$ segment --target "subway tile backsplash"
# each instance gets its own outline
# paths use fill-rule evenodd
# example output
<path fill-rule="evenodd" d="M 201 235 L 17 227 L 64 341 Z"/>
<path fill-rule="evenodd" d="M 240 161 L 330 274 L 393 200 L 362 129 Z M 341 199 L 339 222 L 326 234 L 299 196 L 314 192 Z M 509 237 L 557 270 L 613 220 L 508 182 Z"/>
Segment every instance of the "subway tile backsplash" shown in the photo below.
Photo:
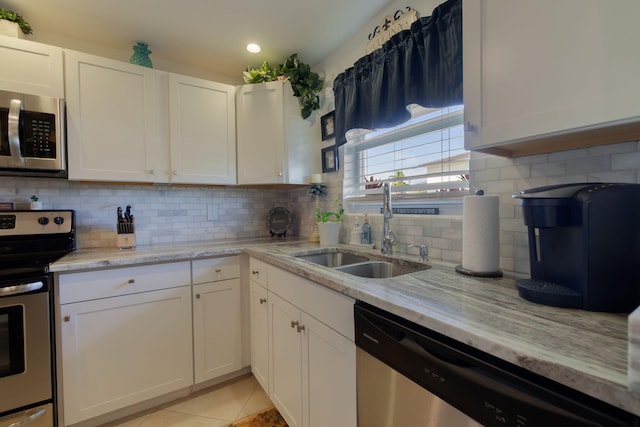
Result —
<path fill-rule="evenodd" d="M 500 267 L 502 271 L 526 274 L 530 273 L 527 230 L 523 221 L 519 201 L 511 196 L 525 189 L 556 184 L 593 181 L 598 182 L 621 182 L 640 183 L 640 142 L 629 142 L 590 148 L 516 158 L 512 159 L 477 153 L 470 154 L 471 190 L 484 189 L 486 194 L 498 195 L 500 199 Z M 392 230 L 396 233 L 399 243 L 393 250 L 397 253 L 405 253 L 418 257 L 418 248 L 408 248 L 410 244 L 428 244 L 430 258 L 455 263 L 462 263 L 462 217 L 396 215 L 390 221 Z M 375 243 L 379 240 L 382 223 L 382 215 L 369 215 Z M 342 228 L 342 241 L 348 241 L 348 233 L 353 227 L 354 217 L 350 215 Z"/>
<path fill-rule="evenodd" d="M 76 209 L 78 248 L 116 247 L 116 209 L 131 204 L 136 218 L 137 245 L 267 237 L 266 216 L 270 208 L 283 205 L 292 213 L 293 223 L 288 235 L 309 236 L 313 225 L 313 200 L 305 187 L 278 189 L 253 189 L 225 187 L 150 185 L 128 185 L 72 182 L 55 179 L 0 177 L 0 201 L 27 201 L 32 194 L 38 195 L 45 209 Z M 640 183 L 640 142 L 629 142 L 584 149 L 510 159 L 472 152 L 470 164 L 472 189 L 484 189 L 486 193 L 500 195 L 500 268 L 505 272 L 529 273 L 529 261 L 527 235 L 518 201 L 510 196 L 524 189 L 553 184 L 587 181 Z M 408 245 L 428 244 L 430 259 L 462 263 L 462 217 L 397 215 L 391 221 L 392 230 L 396 233 L 399 242 L 393 251 L 418 257 L 418 249 Z M 333 208 L 333 203 L 341 197 L 342 171 L 323 175 L 329 190 L 322 202 L 323 209 Z M 355 216 L 348 214 L 341 230 L 341 242 L 348 242 Z M 368 215 L 372 225 L 374 242 L 378 242 L 382 225 L 382 216 Z"/>
<path fill-rule="evenodd" d="M 131 205 L 136 222 L 137 245 L 194 242 L 212 240 L 241 239 L 269 236 L 266 220 L 267 213 L 272 207 L 285 206 L 291 213 L 294 221 L 288 235 L 300 235 L 300 230 L 307 236 L 312 225 L 313 202 L 307 194 L 305 188 L 281 189 L 247 189 L 241 188 L 164 186 L 85 183 L 79 183 L 56 179 L 0 177 L 0 201 L 27 201 L 32 194 L 38 195 L 45 209 L 75 209 L 76 213 L 78 248 L 116 247 L 116 208 Z"/>

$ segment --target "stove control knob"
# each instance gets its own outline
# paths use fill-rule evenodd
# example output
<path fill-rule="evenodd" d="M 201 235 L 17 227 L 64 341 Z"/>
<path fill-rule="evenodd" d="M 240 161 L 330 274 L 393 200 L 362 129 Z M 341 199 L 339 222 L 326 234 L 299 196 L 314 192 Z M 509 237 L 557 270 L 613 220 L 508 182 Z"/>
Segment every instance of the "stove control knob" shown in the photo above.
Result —
<path fill-rule="evenodd" d="M 49 223 L 49 219 L 46 217 L 41 217 L 38 219 L 38 223 L 43 226 L 48 224 Z"/>
<path fill-rule="evenodd" d="M 60 216 L 58 216 L 54 218 L 54 223 L 57 225 L 62 225 L 64 222 L 64 218 Z"/>

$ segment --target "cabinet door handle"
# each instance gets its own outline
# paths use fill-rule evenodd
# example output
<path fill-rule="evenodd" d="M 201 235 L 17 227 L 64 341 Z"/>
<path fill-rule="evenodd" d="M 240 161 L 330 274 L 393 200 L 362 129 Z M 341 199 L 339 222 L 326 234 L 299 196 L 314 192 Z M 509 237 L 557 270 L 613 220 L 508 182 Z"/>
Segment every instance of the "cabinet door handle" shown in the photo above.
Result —
<path fill-rule="evenodd" d="M 292 320 L 291 323 L 291 328 L 296 328 L 299 324 L 299 322 L 297 321 Z"/>
<path fill-rule="evenodd" d="M 260 298 L 259 300 L 260 304 L 263 304 L 267 302 L 267 299 L 265 298 Z"/>
<path fill-rule="evenodd" d="M 467 132 L 475 132 L 476 130 L 476 125 L 470 122 L 465 122 L 464 125 L 464 131 Z"/>
<path fill-rule="evenodd" d="M 71 317 L 68 315 L 67 315 L 63 317 L 64 322 L 69 322 Z"/>
<path fill-rule="evenodd" d="M 259 271 L 257 270 L 252 270 L 252 275 L 258 275 L 259 273 Z"/>
<path fill-rule="evenodd" d="M 222 270 L 220 268 L 216 268 L 215 271 L 216 273 L 220 273 Z"/>
<path fill-rule="evenodd" d="M 200 299 L 201 297 L 201 296 L 198 292 L 196 295 L 196 299 Z"/>
<path fill-rule="evenodd" d="M 133 284 L 135 283 L 135 279 L 130 279 L 126 282 L 129 284 Z"/>
<path fill-rule="evenodd" d="M 305 325 L 297 325 L 297 332 L 299 333 L 305 330 Z"/>

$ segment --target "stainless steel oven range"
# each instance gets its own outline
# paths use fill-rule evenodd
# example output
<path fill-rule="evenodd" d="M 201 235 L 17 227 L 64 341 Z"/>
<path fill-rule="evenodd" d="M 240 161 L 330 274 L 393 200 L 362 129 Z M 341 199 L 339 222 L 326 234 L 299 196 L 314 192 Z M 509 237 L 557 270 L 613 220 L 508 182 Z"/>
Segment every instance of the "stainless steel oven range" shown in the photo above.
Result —
<path fill-rule="evenodd" d="M 0 426 L 52 427 L 56 425 L 55 388 L 55 368 L 53 346 L 53 310 L 51 294 L 53 276 L 48 269 L 49 264 L 75 249 L 75 213 L 70 210 L 49 211 L 20 211 L 0 212 Z"/>

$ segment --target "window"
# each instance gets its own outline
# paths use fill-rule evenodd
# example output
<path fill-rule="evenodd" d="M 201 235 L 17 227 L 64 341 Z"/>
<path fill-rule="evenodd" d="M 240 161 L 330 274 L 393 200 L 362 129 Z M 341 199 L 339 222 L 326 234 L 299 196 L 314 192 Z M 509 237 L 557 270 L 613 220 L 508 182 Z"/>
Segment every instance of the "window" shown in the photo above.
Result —
<path fill-rule="evenodd" d="M 344 184 L 345 205 L 350 213 L 379 212 L 381 205 L 381 184 L 385 181 L 391 181 L 394 206 L 411 208 L 428 207 L 439 207 L 439 214 L 462 214 L 462 195 L 468 194 L 469 164 L 469 152 L 464 149 L 463 105 L 441 109 L 425 108 L 414 105 L 410 107 L 412 118 L 399 126 L 378 130 L 352 130 L 347 133 L 347 141 L 345 145 Z"/>

